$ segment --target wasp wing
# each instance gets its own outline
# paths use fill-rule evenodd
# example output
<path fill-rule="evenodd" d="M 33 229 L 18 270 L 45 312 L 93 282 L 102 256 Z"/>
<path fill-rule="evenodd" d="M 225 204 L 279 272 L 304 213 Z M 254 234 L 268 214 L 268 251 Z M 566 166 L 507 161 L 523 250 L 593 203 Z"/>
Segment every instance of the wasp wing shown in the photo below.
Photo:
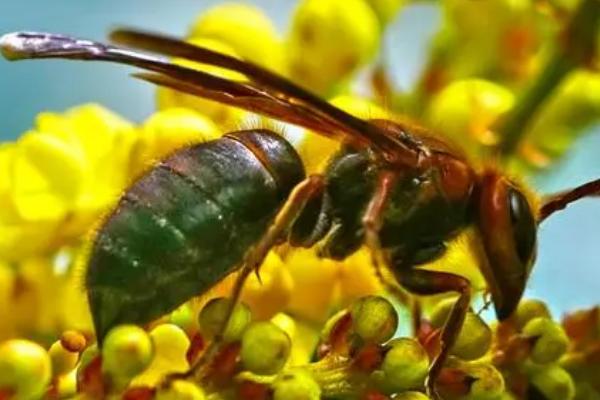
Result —
<path fill-rule="evenodd" d="M 171 88 L 179 91 L 233 106 L 280 120 L 305 127 L 318 132 L 325 130 L 329 133 L 342 129 L 338 126 L 332 126 L 328 121 L 320 119 L 301 107 L 295 107 L 281 101 L 267 92 L 248 84 L 239 84 L 249 91 L 232 96 L 230 92 L 219 90 L 211 90 L 199 85 L 195 81 L 183 79 L 179 76 L 150 73 L 133 73 L 134 77 L 162 86 Z"/>
<path fill-rule="evenodd" d="M 338 108 L 289 80 L 254 63 L 210 50 L 166 35 L 126 28 L 120 28 L 110 33 L 110 39 L 116 43 L 168 56 L 182 58 L 234 71 L 244 75 L 257 86 L 266 90 L 280 101 L 288 104 L 292 107 L 302 107 L 304 116 L 312 115 L 321 121 L 326 121 L 328 126 L 341 127 L 343 135 L 348 141 L 358 143 L 378 149 L 385 153 L 390 153 L 392 159 L 402 164 L 415 165 L 424 151 L 411 135 L 391 136 L 388 131 L 367 121 L 353 116 Z M 326 132 L 322 129 L 315 129 L 331 137 L 332 131 Z"/>
<path fill-rule="evenodd" d="M 113 31 L 110 35 L 111 40 L 122 45 L 173 57 L 178 57 L 238 72 L 244 75 L 252 82 L 258 86 L 267 90 L 281 101 L 289 104 L 294 107 L 301 107 L 323 120 L 329 121 L 329 125 L 340 126 L 346 135 L 351 135 L 353 140 L 376 146 L 389 144 L 391 139 L 384 131 L 362 119 L 353 116 L 338 108 L 287 79 L 251 62 L 203 48 L 176 38 L 160 34 L 126 28 L 122 28 Z"/>
<path fill-rule="evenodd" d="M 293 123 L 335 138 L 340 138 L 357 146 L 373 148 L 386 159 L 402 165 L 414 166 L 419 162 L 423 152 L 410 135 L 393 137 L 385 130 L 364 120 L 354 117 L 285 79 L 257 65 L 190 44 L 170 37 L 124 29 L 113 32 L 112 39 L 122 43 L 165 55 L 183 57 L 190 60 L 221 67 L 244 74 L 250 82 L 233 81 L 172 63 L 166 59 L 115 46 L 55 34 L 24 32 L 5 35 L 0 40 L 0 49 L 8 59 L 41 58 L 59 58 L 108 61 L 135 66 L 156 73 L 138 76 L 143 79 L 227 104 L 253 111 L 287 122 Z"/>
<path fill-rule="evenodd" d="M 165 59 L 118 47 L 91 41 L 78 39 L 63 35 L 31 32 L 21 32 L 5 35 L 0 40 L 0 48 L 6 58 L 12 60 L 36 58 L 61 58 L 81 60 L 95 60 L 113 62 L 130 65 L 154 72 L 154 74 L 137 74 L 133 76 L 161 85 L 166 86 L 212 100 L 259 113 L 333 136 L 345 132 L 344 126 L 310 111 L 301 104 L 295 104 L 282 100 L 280 94 L 272 93 L 266 88 L 262 88 L 250 82 L 243 82 L 228 80 L 197 70 L 174 64 Z"/>

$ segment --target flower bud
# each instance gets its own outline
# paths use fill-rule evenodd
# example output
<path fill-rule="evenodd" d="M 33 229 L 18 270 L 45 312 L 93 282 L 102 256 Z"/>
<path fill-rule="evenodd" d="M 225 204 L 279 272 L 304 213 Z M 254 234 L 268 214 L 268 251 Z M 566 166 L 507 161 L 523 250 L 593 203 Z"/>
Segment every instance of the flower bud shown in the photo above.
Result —
<path fill-rule="evenodd" d="M 281 329 L 271 322 L 257 322 L 250 325 L 246 330 L 242 338 L 240 354 L 241 360 L 244 368 L 253 373 L 261 375 L 271 375 L 276 373 L 283 367 L 287 360 L 291 349 L 291 341 L 288 335 Z"/>
<path fill-rule="evenodd" d="M 193 311 L 189 303 L 185 303 L 172 312 L 169 317 L 169 322 L 172 324 L 177 326 L 190 335 L 197 330 L 197 320 Z"/>
<path fill-rule="evenodd" d="M 395 392 L 421 388 L 423 384 L 428 371 L 429 363 L 428 355 L 421 345 L 415 340 L 411 338 L 399 338 L 391 341 L 388 345 L 390 347 L 385 356 L 380 368 L 382 373 L 381 378 L 378 378 L 378 386 L 387 393 L 395 393 Z"/>
<path fill-rule="evenodd" d="M 83 334 L 77 331 L 73 330 L 68 330 L 63 332 L 60 339 L 62 346 L 67 350 L 71 352 L 77 353 L 82 352 L 86 348 L 87 344 L 87 340 Z"/>
<path fill-rule="evenodd" d="M 155 386 L 163 380 L 167 375 L 181 373 L 189 370 L 189 364 L 186 356 L 190 345 L 190 341 L 185 332 L 176 325 L 168 323 L 163 323 L 153 328 L 149 335 L 152 341 L 154 348 L 154 356 L 149 367 L 133 381 L 133 384 L 139 386 Z"/>
<path fill-rule="evenodd" d="M 390 339 L 396 331 L 398 326 L 398 316 L 392 304 L 385 298 L 378 296 L 366 296 L 356 301 L 350 308 L 354 332 L 362 339 L 367 342 L 376 343 L 383 343 Z"/>
<path fill-rule="evenodd" d="M 316 400 L 320 399 L 321 391 L 320 387 L 309 372 L 299 369 L 295 370 L 289 371 L 279 376 L 274 382 L 272 386 L 273 390 L 273 400 Z"/>
<path fill-rule="evenodd" d="M 200 332 L 206 339 L 212 339 L 215 335 L 219 334 L 224 322 L 231 304 L 232 299 L 220 297 L 210 300 L 203 308 L 200 312 L 199 317 Z M 227 323 L 227 325 L 222 334 L 222 340 L 225 342 L 232 342 L 240 339 L 252 317 L 249 308 L 244 304 L 238 302 L 234 307 Z"/>
<path fill-rule="evenodd" d="M 56 385 L 55 390 L 59 399 L 71 399 L 77 396 L 77 375 L 75 370 L 71 372 L 57 377 L 55 385 Z"/>
<path fill-rule="evenodd" d="M 157 400 L 202 400 L 206 399 L 204 392 L 198 386 L 191 382 L 183 380 L 175 380 L 168 385 L 168 387 L 161 387 L 157 392 L 155 398 Z"/>
<path fill-rule="evenodd" d="M 132 378 L 144 371 L 151 363 L 153 356 L 153 345 L 148 333 L 141 328 L 134 325 L 121 325 L 110 330 L 105 339 L 102 349 L 102 362 L 103 370 L 119 380 L 127 380 Z"/>
<path fill-rule="evenodd" d="M 535 299 L 523 299 L 519 304 L 516 311 L 515 317 L 517 326 L 520 330 L 531 320 L 537 317 L 551 318 L 550 312 L 547 306 L 543 301 Z"/>
<path fill-rule="evenodd" d="M 492 339 L 492 332 L 490 328 L 479 315 L 469 311 L 466 316 L 461 332 L 452 348 L 451 353 L 465 360 L 472 360 L 477 359 L 486 354 L 490 347 Z"/>
<path fill-rule="evenodd" d="M 17 339 L 13 339 L 0 344 L 0 392 L 6 390 L 10 393 L 14 393 L 16 399 L 22 399 L 39 398 L 50 381 L 51 375 L 51 362 L 49 357 L 45 350 L 36 343 L 25 340 Z"/>
<path fill-rule="evenodd" d="M 240 57 L 280 72 L 282 61 L 282 48 L 274 25 L 260 9 L 248 4 L 236 3 L 225 3 L 213 7 L 200 14 L 189 31 L 190 39 L 207 38 L 229 45 Z"/>
<path fill-rule="evenodd" d="M 467 373 L 473 380 L 470 386 L 469 394 L 464 398 L 467 400 L 495 400 L 505 391 L 505 385 L 503 376 L 493 365 L 477 363 L 475 364 L 467 364 L 464 368 Z"/>
<path fill-rule="evenodd" d="M 364 0 L 346 0 L 342 7 L 337 0 L 302 0 L 294 13 L 291 30 L 287 40 L 287 51 L 289 72 L 292 79 L 317 92 L 322 94 L 331 92 L 333 88 L 346 80 L 362 65 L 374 55 L 379 41 L 379 23 L 374 12 Z"/>
<path fill-rule="evenodd" d="M 544 396 L 548 400 L 569 400 L 574 398 L 575 394 L 575 387 L 572 377 L 562 368 L 555 365 L 550 365 L 536 371 L 531 377 L 531 382 Z"/>
<path fill-rule="evenodd" d="M 466 79 L 453 82 L 440 91 L 431 101 L 426 111 L 426 119 L 431 126 L 439 128 L 439 133 L 462 144 L 472 152 L 478 151 L 481 145 L 488 146 L 495 145 L 499 139 L 492 129 L 492 125 L 501 115 L 510 110 L 514 103 L 514 95 L 507 89 L 493 82 L 479 79 Z"/>
<path fill-rule="evenodd" d="M 536 317 L 528 322 L 522 330 L 523 334 L 529 337 L 536 338 L 530 356 L 533 362 L 540 364 L 545 364 L 553 362 L 559 359 L 566 351 L 568 347 L 568 338 L 562 327 L 557 323 L 548 318 L 542 317 Z"/>
<path fill-rule="evenodd" d="M 61 341 L 57 341 L 53 343 L 48 351 L 51 360 L 52 366 L 52 372 L 54 376 L 57 376 L 65 374 L 74 369 L 77 363 L 79 357 L 78 353 L 70 351 L 64 348 Z"/>
<path fill-rule="evenodd" d="M 451 354 L 465 360 L 473 360 L 481 357 L 489 350 L 492 339 L 492 332 L 490 328 L 480 316 L 471 310 L 468 310 L 464 323 L 454 345 L 451 350 Z M 432 312 L 431 319 L 432 326 L 436 328 L 442 328 L 455 302 L 455 299 L 446 299 L 437 304 Z"/>

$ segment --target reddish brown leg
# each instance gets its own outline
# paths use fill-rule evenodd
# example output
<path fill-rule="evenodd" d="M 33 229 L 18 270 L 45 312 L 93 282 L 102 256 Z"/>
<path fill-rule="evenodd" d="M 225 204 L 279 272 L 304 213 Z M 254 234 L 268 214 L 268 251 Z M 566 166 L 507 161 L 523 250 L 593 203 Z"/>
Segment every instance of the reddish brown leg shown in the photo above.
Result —
<path fill-rule="evenodd" d="M 461 276 L 449 273 L 416 269 L 409 267 L 397 270 L 396 275 L 401 285 L 408 290 L 413 293 L 421 295 L 429 295 L 443 293 L 452 291 L 460 293 L 442 329 L 440 339 L 440 350 L 438 354 L 431 362 L 425 385 L 428 395 L 435 400 L 440 398 L 435 389 L 435 382 L 448 356 L 449 352 L 456 340 L 463 324 L 471 300 L 470 283 L 468 280 Z"/>
<path fill-rule="evenodd" d="M 289 229 L 292 224 L 304 208 L 308 201 L 323 190 L 325 183 L 324 178 L 320 175 L 311 175 L 294 187 L 284 204 L 277 214 L 273 223 L 266 232 L 259 240 L 256 245 L 249 250 L 244 259 L 242 266 L 231 293 L 231 302 L 221 329 L 205 352 L 202 357 L 191 369 L 190 375 L 202 376 L 205 368 L 214 357 L 221 343 L 223 334 L 236 304 L 239 300 L 245 281 L 252 272 L 258 273 L 258 269 L 271 249 L 280 241 L 285 231 Z"/>
<path fill-rule="evenodd" d="M 388 267 L 391 265 L 382 248 L 379 238 L 379 232 L 383 223 L 383 215 L 394 185 L 397 180 L 398 176 L 392 172 L 383 170 L 380 174 L 378 178 L 373 197 L 372 197 L 362 218 L 362 222 L 365 234 L 365 242 L 370 252 L 372 262 L 377 276 L 382 283 L 391 294 L 396 297 L 399 302 L 404 305 L 408 304 L 410 300 L 405 292 L 400 288 L 391 283 L 384 275 L 382 269 L 382 265 Z"/>
<path fill-rule="evenodd" d="M 412 296 L 411 303 L 411 315 L 412 331 L 414 336 L 418 335 L 420 331 L 422 318 L 422 309 L 420 299 L 416 296 Z"/>

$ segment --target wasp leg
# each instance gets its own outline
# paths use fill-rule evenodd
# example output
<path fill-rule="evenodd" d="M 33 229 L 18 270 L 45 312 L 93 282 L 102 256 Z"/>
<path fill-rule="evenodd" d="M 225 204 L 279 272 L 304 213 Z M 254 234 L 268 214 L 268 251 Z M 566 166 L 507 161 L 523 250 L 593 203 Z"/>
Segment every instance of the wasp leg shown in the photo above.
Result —
<path fill-rule="evenodd" d="M 379 234 L 383 221 L 383 214 L 394 185 L 397 180 L 397 175 L 390 171 L 383 171 L 379 175 L 373 196 L 370 200 L 362 219 L 362 223 L 365 234 L 365 242 L 369 250 L 371 256 L 371 260 L 378 278 L 385 287 L 401 304 L 405 305 L 409 304 L 410 300 L 406 293 L 399 287 L 393 284 L 390 280 L 385 277 L 382 269 L 382 265 L 388 267 L 391 265 L 382 248 L 379 238 Z"/>
<path fill-rule="evenodd" d="M 417 296 L 413 296 L 411 300 L 411 317 L 412 331 L 414 336 L 418 335 L 421 329 L 422 313 L 422 309 L 420 300 Z"/>
<path fill-rule="evenodd" d="M 199 361 L 190 370 L 189 374 L 200 377 L 204 375 L 205 369 L 218 351 L 226 328 L 235 306 L 239 300 L 245 281 L 252 272 L 258 273 L 258 269 L 271 249 L 280 242 L 283 235 L 290 227 L 301 212 L 309 200 L 322 191 L 325 185 L 325 178 L 320 175 L 312 175 L 296 185 L 277 214 L 273 222 L 266 232 L 259 240 L 255 246 L 249 250 L 244 259 L 242 266 L 231 293 L 231 301 L 222 325 L 218 333 Z"/>
<path fill-rule="evenodd" d="M 453 291 L 459 293 L 459 297 L 453 306 L 451 311 L 441 331 L 440 342 L 440 350 L 431 363 L 425 385 L 428 395 L 434 399 L 439 399 L 435 389 L 435 382 L 448 356 L 449 351 L 455 343 L 465 319 L 469 306 L 471 298 L 471 291 L 470 282 L 465 278 L 451 273 L 414 269 L 411 267 L 397 271 L 397 276 L 401 285 L 412 293 L 420 295 L 427 295 L 438 294 Z"/>

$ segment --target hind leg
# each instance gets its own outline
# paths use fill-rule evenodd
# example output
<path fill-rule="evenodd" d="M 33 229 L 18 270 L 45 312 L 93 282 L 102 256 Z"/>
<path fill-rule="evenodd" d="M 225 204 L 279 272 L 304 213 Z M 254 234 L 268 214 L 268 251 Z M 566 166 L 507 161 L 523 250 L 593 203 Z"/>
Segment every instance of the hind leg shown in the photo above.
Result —
<path fill-rule="evenodd" d="M 456 292 L 460 295 L 453 306 L 441 331 L 440 342 L 440 351 L 434 358 L 431 363 L 425 385 L 428 395 L 434 399 L 440 399 L 435 388 L 435 383 L 448 356 L 450 350 L 456 341 L 465 319 L 469 306 L 471 298 L 471 289 L 470 282 L 463 277 L 450 273 L 415 269 L 411 266 L 396 271 L 396 275 L 401 285 L 412 293 L 420 295 L 430 295 L 448 292 Z"/>
<path fill-rule="evenodd" d="M 275 218 L 273 223 L 266 232 L 251 249 L 247 252 L 231 293 L 231 301 L 224 320 L 219 332 L 198 362 L 192 368 L 189 374 L 199 376 L 204 374 L 204 369 L 208 366 L 220 347 L 224 333 L 235 306 L 239 300 L 245 282 L 251 273 L 257 273 L 260 266 L 271 249 L 280 242 L 283 236 L 301 212 L 308 201 L 323 190 L 325 183 L 324 178 L 319 175 L 312 175 L 296 185 Z"/>

